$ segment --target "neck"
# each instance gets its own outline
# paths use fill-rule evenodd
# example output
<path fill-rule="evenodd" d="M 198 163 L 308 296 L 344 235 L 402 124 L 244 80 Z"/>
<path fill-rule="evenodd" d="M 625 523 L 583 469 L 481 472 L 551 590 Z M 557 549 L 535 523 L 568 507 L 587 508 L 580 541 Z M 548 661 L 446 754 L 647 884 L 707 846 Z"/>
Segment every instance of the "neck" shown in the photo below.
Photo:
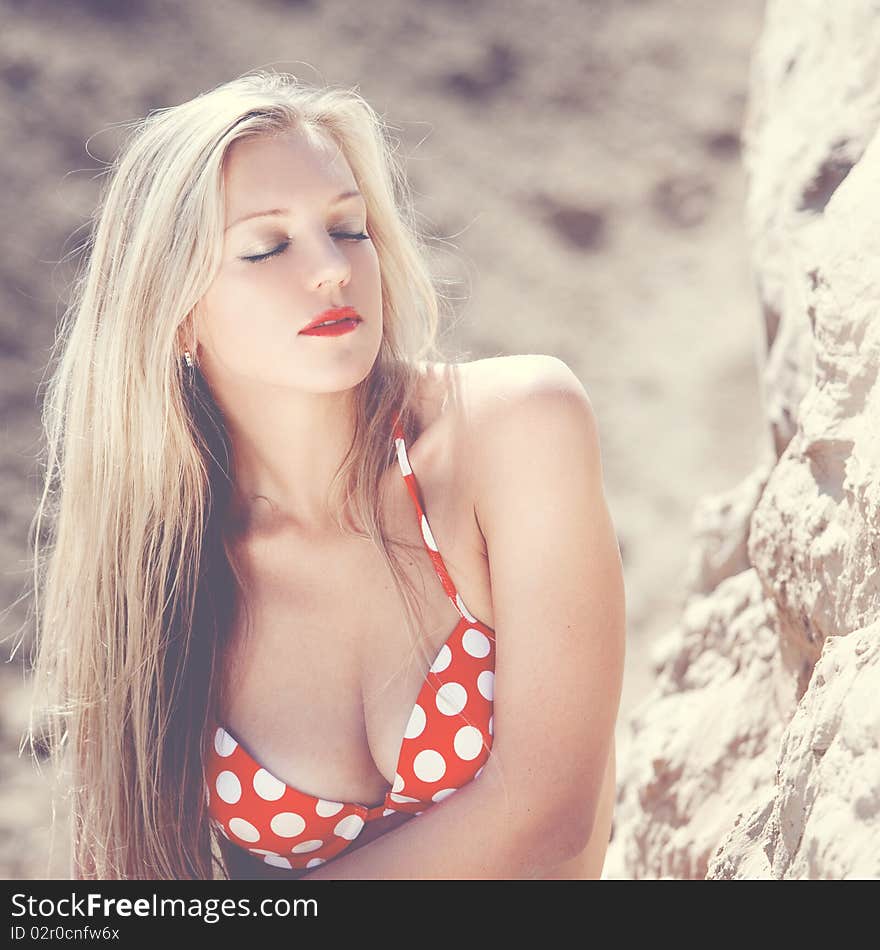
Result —
<path fill-rule="evenodd" d="M 237 529 L 246 533 L 274 532 L 286 528 L 309 532 L 325 531 L 336 523 L 330 504 L 330 486 L 354 438 L 354 390 L 336 393 L 275 395 L 272 399 L 250 400 L 246 397 L 229 401 L 234 405 L 223 409 L 232 446 L 233 468 L 233 487 L 230 516 Z"/>

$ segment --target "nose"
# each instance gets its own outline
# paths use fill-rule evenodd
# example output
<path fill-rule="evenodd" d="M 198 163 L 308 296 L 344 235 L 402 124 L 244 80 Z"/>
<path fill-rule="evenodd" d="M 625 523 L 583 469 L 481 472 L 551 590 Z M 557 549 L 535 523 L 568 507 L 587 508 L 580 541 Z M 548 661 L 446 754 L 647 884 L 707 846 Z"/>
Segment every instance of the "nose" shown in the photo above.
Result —
<path fill-rule="evenodd" d="M 331 235 L 327 234 L 326 239 L 318 241 L 308 272 L 308 280 L 314 288 L 319 288 L 327 284 L 347 285 L 351 275 L 351 264 L 347 256 L 334 241 Z"/>

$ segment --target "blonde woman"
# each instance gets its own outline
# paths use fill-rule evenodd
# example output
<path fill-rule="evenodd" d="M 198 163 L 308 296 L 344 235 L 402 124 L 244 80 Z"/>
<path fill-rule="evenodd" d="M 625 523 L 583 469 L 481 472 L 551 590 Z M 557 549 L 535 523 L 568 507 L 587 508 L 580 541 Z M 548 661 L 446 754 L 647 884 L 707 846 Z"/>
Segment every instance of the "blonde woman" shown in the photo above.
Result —
<path fill-rule="evenodd" d="M 624 661 L 624 592 L 619 551 L 604 497 L 597 422 L 582 385 L 562 361 L 541 355 L 442 363 L 435 345 L 441 298 L 429 273 L 406 182 L 385 125 L 356 91 L 306 86 L 289 75 L 260 70 L 139 122 L 109 172 L 80 279 L 61 328 L 43 415 L 48 441 L 45 487 L 36 519 L 37 644 L 32 739 L 41 729 L 61 774 L 68 767 L 73 876 L 78 879 L 309 878 L 598 878 L 610 832 L 615 780 L 613 739 Z"/>

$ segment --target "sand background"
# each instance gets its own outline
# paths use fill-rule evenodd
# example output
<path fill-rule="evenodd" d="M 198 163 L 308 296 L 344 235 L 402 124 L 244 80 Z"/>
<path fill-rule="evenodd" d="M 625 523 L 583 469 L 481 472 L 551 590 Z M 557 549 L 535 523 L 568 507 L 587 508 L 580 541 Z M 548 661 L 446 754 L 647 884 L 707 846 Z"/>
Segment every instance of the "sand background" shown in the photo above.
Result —
<path fill-rule="evenodd" d="M 628 750 L 626 716 L 650 683 L 649 646 L 675 623 L 681 607 L 691 514 L 699 496 L 729 488 L 752 470 L 764 440 L 756 360 L 761 334 L 744 230 L 745 179 L 738 156 L 751 48 L 761 26 L 762 1 L 721 4 L 714 0 L 558 0 L 554 2 L 334 2 L 82 2 L 66 4 L 0 1 L 0 120 L 3 130 L 0 249 L 0 597 L 3 638 L 30 633 L 25 600 L 30 567 L 28 528 L 37 500 L 37 457 L 42 447 L 37 393 L 72 269 L 70 260 L 97 196 L 99 162 L 112 156 L 118 137 L 113 125 L 184 100 L 256 66 L 291 71 L 307 81 L 354 85 L 388 119 L 400 140 L 425 226 L 443 245 L 435 260 L 440 274 L 455 280 L 457 321 L 443 341 L 449 352 L 475 358 L 512 353 L 549 353 L 566 361 L 584 383 L 599 417 L 607 495 L 621 544 L 627 588 L 628 659 L 617 738 L 619 758 Z M 26 644 L 0 668 L 0 877 L 31 879 L 66 876 L 65 835 L 50 855 L 48 780 L 19 749 L 29 691 L 22 665 Z"/>

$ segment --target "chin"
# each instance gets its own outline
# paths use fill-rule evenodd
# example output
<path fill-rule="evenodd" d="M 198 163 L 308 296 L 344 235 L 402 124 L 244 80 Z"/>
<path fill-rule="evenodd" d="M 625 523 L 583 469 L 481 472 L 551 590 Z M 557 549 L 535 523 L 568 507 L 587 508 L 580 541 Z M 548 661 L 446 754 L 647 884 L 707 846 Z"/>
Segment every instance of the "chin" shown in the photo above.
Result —
<path fill-rule="evenodd" d="M 378 354 L 370 356 L 348 354 L 343 358 L 325 363 L 317 360 L 302 368 L 301 372 L 294 373 L 292 381 L 297 388 L 314 393 L 328 393 L 352 390 L 363 382 L 369 375 L 375 365 Z"/>

